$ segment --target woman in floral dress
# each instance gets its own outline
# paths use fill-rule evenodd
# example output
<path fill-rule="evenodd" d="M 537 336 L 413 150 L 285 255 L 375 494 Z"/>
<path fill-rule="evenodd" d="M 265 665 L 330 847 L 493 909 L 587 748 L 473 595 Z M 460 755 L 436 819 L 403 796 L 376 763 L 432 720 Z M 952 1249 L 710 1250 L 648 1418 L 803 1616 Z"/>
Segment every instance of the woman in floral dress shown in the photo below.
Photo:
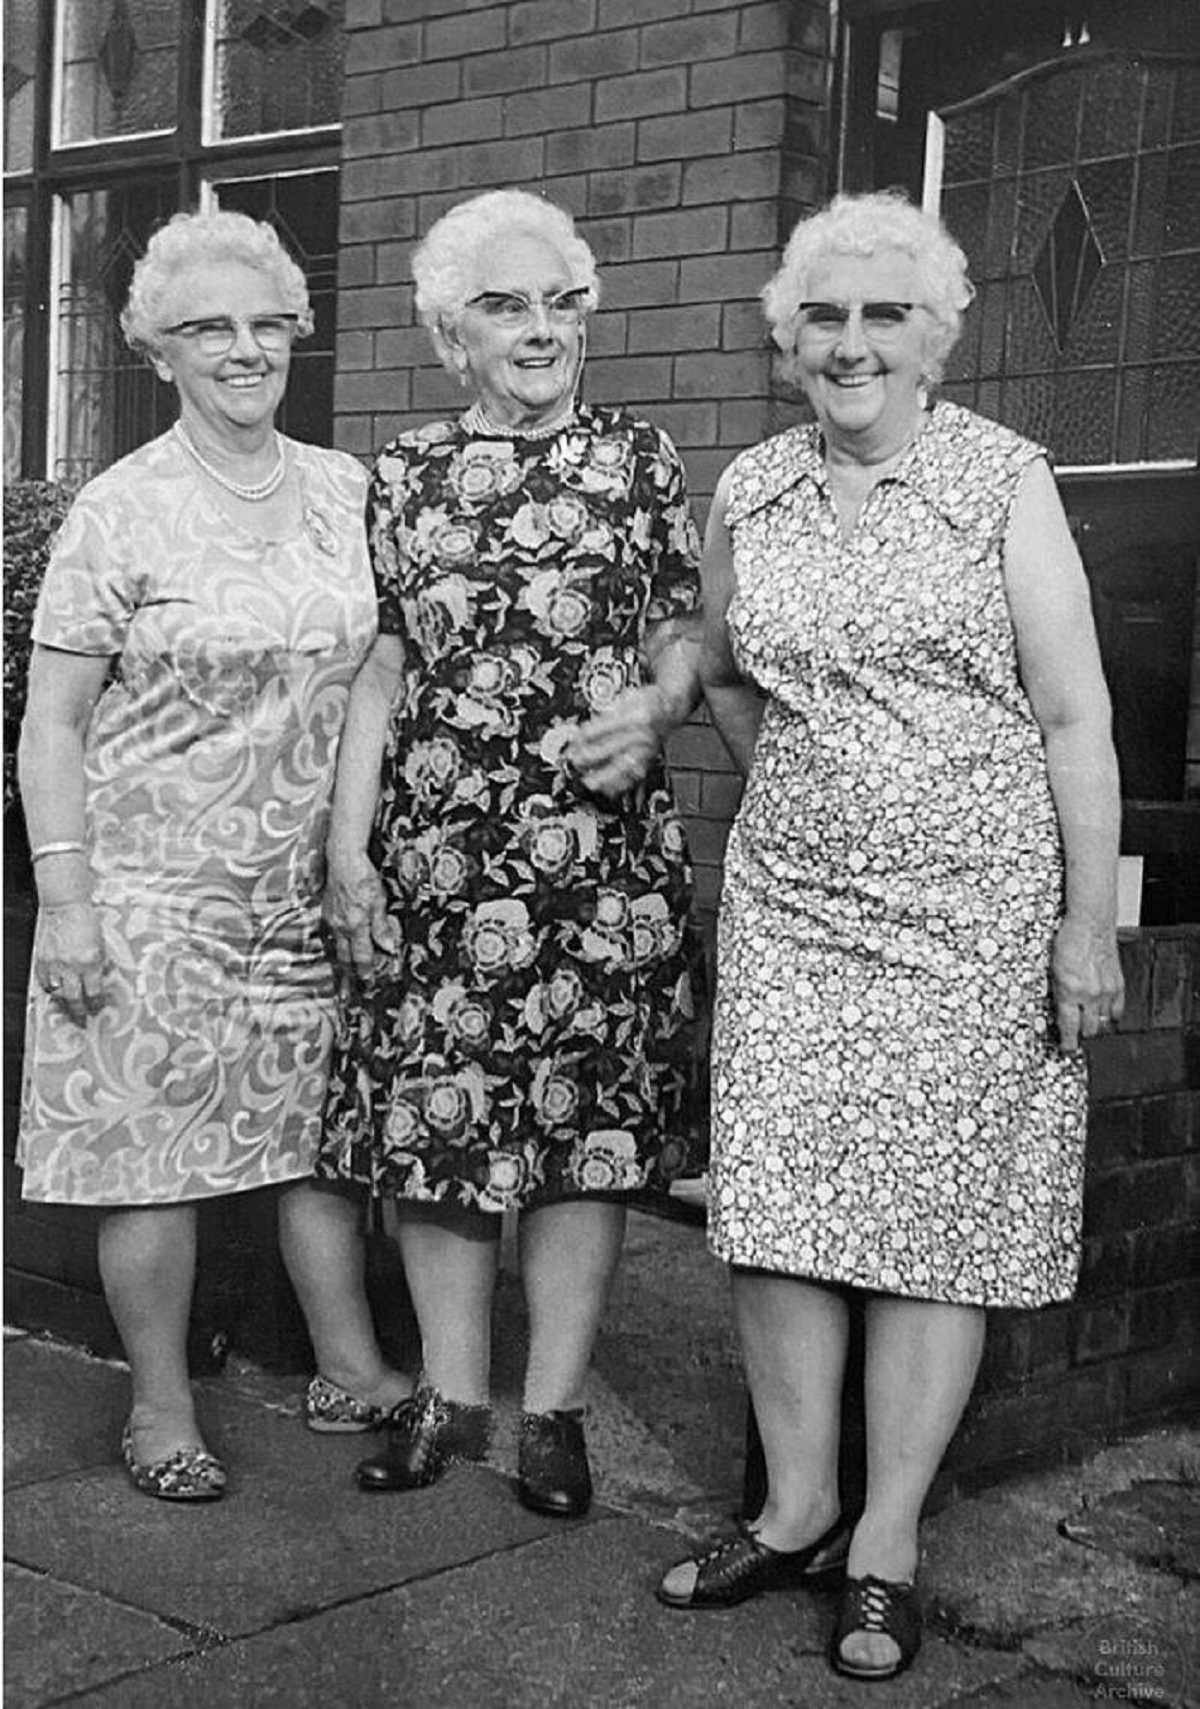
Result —
<path fill-rule="evenodd" d="M 1009 430 L 952 404 L 927 403 L 971 295 L 963 255 L 937 221 L 892 194 L 846 197 L 799 225 L 765 297 L 769 319 L 817 418 L 739 455 L 719 482 L 706 547 L 704 681 L 714 717 L 748 782 L 727 851 L 719 936 L 709 1243 L 731 1265 L 735 1310 L 769 1474 L 766 1504 L 742 1534 L 670 1569 L 658 1593 L 671 1608 L 723 1607 L 776 1584 L 847 1579 L 830 1653 L 836 1669 L 859 1679 L 890 1679 L 912 1661 L 920 1636 L 914 1589 L 920 1508 L 969 1395 L 979 1361 L 986 1307 L 1033 1307 L 1071 1295 L 1079 1261 L 1085 1086 L 1079 1043 L 1120 1014 L 1122 986 L 1114 931 L 1118 793 L 1109 712 L 1084 575 L 1042 450 Z M 864 1301 L 867 1505 L 854 1524 L 837 1514 L 840 1399 L 851 1294 Z"/>
<path fill-rule="evenodd" d="M 521 1210 L 521 1261 L 532 1331 L 520 1442 L 520 1498 L 538 1511 L 572 1516 L 587 1509 L 591 1489 L 580 1415 L 583 1384 L 631 1193 L 664 1188 L 686 1167 L 696 1122 L 694 1028 L 699 964 L 688 855 L 665 775 L 661 744 L 697 701 L 697 555 L 680 460 L 663 433 L 621 411 L 576 402 L 586 314 L 596 301 L 595 262 L 565 213 L 524 192 L 492 192 L 458 206 L 435 225 L 414 261 L 418 307 L 446 364 L 476 396 L 463 416 L 405 433 L 379 456 L 367 501 L 381 633 L 353 691 L 330 832 L 328 916 L 341 961 L 354 971 L 333 1078 L 321 1168 L 396 1199 L 406 1273 L 422 1333 L 424 1377 L 417 1397 L 394 1418 L 387 1451 L 358 1469 L 363 1488 L 396 1490 L 429 1481 L 451 1457 L 481 1457 L 489 1428 L 490 1309 L 502 1212 Z"/>

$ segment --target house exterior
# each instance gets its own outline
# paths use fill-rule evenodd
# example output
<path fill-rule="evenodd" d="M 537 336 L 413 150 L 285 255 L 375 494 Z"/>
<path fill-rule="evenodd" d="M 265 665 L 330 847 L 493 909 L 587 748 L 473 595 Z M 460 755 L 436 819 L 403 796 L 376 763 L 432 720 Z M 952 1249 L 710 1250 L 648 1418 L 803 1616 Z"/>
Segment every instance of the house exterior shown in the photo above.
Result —
<path fill-rule="evenodd" d="M 397 430 L 461 406 L 414 315 L 408 263 L 414 241 L 457 199 L 510 183 L 540 191 L 572 210 L 601 262 L 601 308 L 590 324 L 586 395 L 631 406 L 665 427 L 681 449 L 700 514 L 730 456 L 799 417 L 800 405 L 776 379 L 757 298 L 797 217 L 836 190 L 898 185 L 940 211 L 967 251 L 978 293 L 943 391 L 1049 445 L 1089 574 L 1114 698 L 1126 799 L 1125 849 L 1143 860 L 1140 926 L 1126 944 L 1133 1002 L 1123 1031 L 1095 1050 L 1088 1271 L 1079 1305 L 1020 1323 L 992 1354 L 997 1393 L 1118 1422 L 1176 1403 L 1186 1386 L 1182 1227 L 1196 1201 L 1200 1016 L 1195 923 L 1200 917 L 1200 665 L 1196 586 L 1200 380 L 1200 11 L 1186 0 L 678 0 L 12 0 L 5 0 L 5 475 L 86 476 L 167 424 L 173 398 L 121 345 L 115 322 L 137 251 L 160 218 L 207 197 L 273 220 L 309 273 L 317 332 L 298 354 L 283 426 L 366 457 Z M 674 739 L 671 756 L 708 913 L 715 907 L 725 835 L 740 792 L 714 733 L 701 714 Z M 27 1302 L 47 1286 L 94 1289 L 81 1237 L 14 1211 L 8 1251 Z M 996 1460 L 1014 1425 L 998 1399 L 996 1440 L 976 1457 Z"/>

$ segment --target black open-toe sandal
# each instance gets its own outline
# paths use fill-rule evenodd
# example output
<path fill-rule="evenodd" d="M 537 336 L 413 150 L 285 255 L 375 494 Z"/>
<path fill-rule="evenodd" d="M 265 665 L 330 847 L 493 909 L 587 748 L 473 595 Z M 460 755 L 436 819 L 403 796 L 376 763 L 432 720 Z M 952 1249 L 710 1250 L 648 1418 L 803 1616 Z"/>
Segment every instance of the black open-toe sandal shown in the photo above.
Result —
<path fill-rule="evenodd" d="M 915 1589 L 911 1583 L 888 1581 L 867 1574 L 863 1578 L 847 1577 L 842 1601 L 830 1649 L 830 1664 L 838 1674 L 861 1681 L 886 1681 L 896 1678 L 912 1664 L 921 1644 L 921 1620 Z M 842 1652 L 844 1641 L 856 1632 L 886 1636 L 897 1645 L 900 1654 L 895 1662 L 874 1667 L 846 1660 Z"/>
<path fill-rule="evenodd" d="M 744 1525 L 734 1536 L 720 1541 L 703 1553 L 674 1564 L 656 1588 L 656 1597 L 665 1607 L 688 1610 L 731 1607 L 761 1593 L 776 1588 L 820 1589 L 839 1582 L 844 1574 L 850 1534 L 841 1518 L 809 1545 L 794 1551 L 780 1551 L 769 1547 Z M 680 1594 L 667 1589 L 666 1580 L 678 1566 L 694 1563 L 698 1570 L 690 1592 Z M 839 1540 L 843 1544 L 826 1560 L 816 1561 Z"/>

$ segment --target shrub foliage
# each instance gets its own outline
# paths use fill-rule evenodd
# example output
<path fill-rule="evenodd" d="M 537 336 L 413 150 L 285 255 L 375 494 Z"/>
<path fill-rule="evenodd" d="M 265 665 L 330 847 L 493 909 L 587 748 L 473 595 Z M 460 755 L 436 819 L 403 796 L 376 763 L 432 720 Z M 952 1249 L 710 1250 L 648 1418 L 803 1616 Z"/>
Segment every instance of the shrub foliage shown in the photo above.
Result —
<path fill-rule="evenodd" d="M 8 483 L 3 498 L 4 578 L 3 626 L 4 655 L 3 670 L 4 805 L 6 810 L 16 795 L 16 744 L 25 707 L 33 615 L 52 543 L 78 487 L 63 483 L 26 480 Z"/>

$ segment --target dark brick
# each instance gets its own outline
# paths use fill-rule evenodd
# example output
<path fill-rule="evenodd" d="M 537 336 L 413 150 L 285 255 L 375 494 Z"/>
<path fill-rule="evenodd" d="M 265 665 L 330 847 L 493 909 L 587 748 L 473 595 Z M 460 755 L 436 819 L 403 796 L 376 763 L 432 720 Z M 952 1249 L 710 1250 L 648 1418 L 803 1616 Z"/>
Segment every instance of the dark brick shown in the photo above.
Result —
<path fill-rule="evenodd" d="M 783 52 L 738 55 L 734 60 L 699 64 L 692 69 L 690 85 L 690 104 L 693 108 L 711 105 L 720 105 L 783 94 L 790 83 L 787 56 Z"/>
<path fill-rule="evenodd" d="M 607 358 L 589 365 L 586 388 L 588 399 L 597 402 L 625 403 L 650 399 L 664 400 L 670 398 L 670 359 L 665 357 L 631 357 Z"/>
<path fill-rule="evenodd" d="M 601 281 L 601 300 L 607 306 L 615 308 L 642 308 L 655 304 L 669 305 L 675 301 L 679 270 L 679 263 L 673 259 L 653 262 L 627 263 L 606 268 Z"/>
<path fill-rule="evenodd" d="M 1105 1036 L 1089 1042 L 1087 1048 L 1091 1097 L 1098 1101 L 1114 1098 L 1183 1089 L 1187 1083 L 1187 1059 L 1182 1035 L 1165 1030 L 1160 1032 Z"/>
<path fill-rule="evenodd" d="M 1140 1145 L 1140 1105 L 1134 1099 L 1091 1107 L 1089 1112 L 1086 1155 L 1088 1168 L 1097 1172 L 1126 1167 L 1138 1157 Z"/>
<path fill-rule="evenodd" d="M 686 73 L 681 68 L 633 74 L 600 82 L 595 89 L 595 120 L 599 123 L 612 119 L 637 118 L 682 109 L 686 106 Z"/>
<path fill-rule="evenodd" d="M 362 459 L 368 459 L 377 447 L 371 416 L 340 416 L 335 418 L 334 443 L 336 447 Z"/>
<path fill-rule="evenodd" d="M 346 121 L 343 125 L 343 158 L 348 161 L 415 148 L 418 143 L 419 123 L 416 114 L 387 112 L 374 114 Z"/>
<path fill-rule="evenodd" d="M 691 721 L 673 733 L 668 742 L 668 756 L 672 766 L 696 770 L 704 773 L 710 770 L 730 770 L 731 763 L 715 728 L 710 725 Z M 693 459 L 687 458 L 689 470 Z"/>
<path fill-rule="evenodd" d="M 1123 1233 L 1126 1227 L 1126 1199 L 1127 1177 L 1125 1172 L 1116 1171 L 1085 1180 L 1083 1205 L 1083 1233 L 1085 1240 L 1090 1237 L 1107 1238 Z"/>
<path fill-rule="evenodd" d="M 542 0 L 527 0 L 527 3 L 512 6 L 509 13 L 509 41 L 515 45 L 538 40 L 557 40 L 565 36 L 586 33 L 595 27 L 595 0 L 554 0 L 550 6 Z"/>
<path fill-rule="evenodd" d="M 589 116 L 590 91 L 565 87 L 536 90 L 507 96 L 504 101 L 504 134 L 515 136 L 536 132 L 540 134 L 577 125 Z"/>
<path fill-rule="evenodd" d="M 721 446 L 743 448 L 757 443 L 768 435 L 768 405 L 764 399 L 746 400 L 735 399 L 721 402 L 718 442 Z"/>
<path fill-rule="evenodd" d="M 412 292 L 410 287 L 412 244 L 404 242 L 382 242 L 376 248 L 376 283 L 380 285 L 391 284 L 402 287 L 402 293 L 397 293 L 397 324 L 409 324 L 412 318 L 411 309 Z"/>
<path fill-rule="evenodd" d="M 463 403 L 463 393 L 456 380 L 440 367 L 419 369 L 413 373 L 412 403 L 414 408 L 432 411 L 439 415 L 460 413 Z"/>
<path fill-rule="evenodd" d="M 599 0 L 598 28 L 605 29 L 626 25 L 641 25 L 654 20 L 685 15 L 689 11 L 690 0 Z"/>
<path fill-rule="evenodd" d="M 1129 1345 L 1132 1350 L 1139 1351 L 1167 1346 L 1174 1340 L 1183 1318 L 1184 1295 L 1182 1289 L 1177 1285 L 1153 1289 L 1138 1295 L 1132 1302 L 1129 1325 Z"/>
<path fill-rule="evenodd" d="M 733 112 L 733 147 L 739 150 L 778 146 L 783 141 L 786 119 L 786 102 L 780 97 L 775 99 L 739 104 Z"/>
<path fill-rule="evenodd" d="M 546 168 L 548 174 L 585 170 L 595 171 L 631 165 L 635 157 L 635 125 L 631 122 L 561 131 L 546 138 Z"/>
<path fill-rule="evenodd" d="M 780 168 L 778 153 L 765 150 L 732 154 L 687 162 L 684 172 L 683 200 L 687 204 L 710 202 L 746 202 L 773 195 L 778 189 Z"/>
<path fill-rule="evenodd" d="M 1200 1026 L 1193 1026 L 1188 1028 L 1183 1040 L 1184 1058 L 1184 1075 L 1187 1086 L 1194 1090 L 1200 1090 Z"/>
<path fill-rule="evenodd" d="M 362 72 L 373 72 L 384 66 L 399 66 L 414 64 L 420 57 L 419 27 L 414 24 L 393 28 L 381 28 L 348 35 L 344 65 L 345 75 L 350 76 Z"/>
<path fill-rule="evenodd" d="M 1130 1313 L 1129 1302 L 1123 1298 L 1079 1309 L 1073 1317 L 1072 1362 L 1080 1365 L 1116 1356 L 1124 1352 L 1129 1345 Z"/>
<path fill-rule="evenodd" d="M 1116 1362 L 1100 1362 L 972 1401 L 947 1454 L 945 1472 L 956 1475 L 983 1467 L 995 1470 L 1030 1458 L 1044 1463 L 1056 1455 L 1075 1457 L 1104 1441 L 1120 1411 L 1122 1399 L 1120 1368 Z"/>
<path fill-rule="evenodd" d="M 734 10 L 708 16 L 648 25 L 641 34 L 641 62 L 644 67 L 688 65 L 707 60 L 726 58 L 734 53 L 737 45 L 738 18 Z"/>
<path fill-rule="evenodd" d="M 1195 1351 L 1184 1345 L 1144 1353 L 1122 1361 L 1121 1372 L 1125 1387 L 1123 1417 L 1130 1421 L 1142 1418 L 1160 1419 L 1166 1415 L 1183 1411 L 1194 1412 L 1196 1399 L 1200 1391 L 1200 1364 Z"/>
<path fill-rule="evenodd" d="M 388 327 L 397 324 L 397 294 L 393 289 L 376 288 L 353 290 L 339 293 L 339 325 L 341 329 Z"/>
<path fill-rule="evenodd" d="M 1092 1236 L 1084 1239 L 1077 1293 L 1080 1301 L 1091 1301 L 1125 1293 L 1130 1285 L 1132 1236 L 1117 1232 L 1105 1238 Z"/>
<path fill-rule="evenodd" d="M 727 350 L 736 350 L 769 347 L 769 335 L 760 302 L 740 301 L 723 306 L 721 346 Z"/>
<path fill-rule="evenodd" d="M 379 25 L 383 18 L 381 0 L 346 0 L 344 26 L 347 32 Z"/>
<path fill-rule="evenodd" d="M 592 359 L 604 356 L 624 355 L 628 353 L 628 316 L 619 312 L 600 312 L 588 321 L 588 352 Z"/>
<path fill-rule="evenodd" d="M 627 212 L 678 207 L 680 192 L 681 168 L 678 163 L 664 163 L 651 167 L 632 168 L 617 172 L 597 173 L 592 176 L 588 188 L 588 214 L 603 216 Z"/>
<path fill-rule="evenodd" d="M 338 332 L 336 343 L 336 363 L 338 371 L 351 371 L 371 368 L 374 364 L 374 335 L 368 331 Z"/>
<path fill-rule="evenodd" d="M 702 353 L 677 358 L 675 366 L 675 395 L 682 398 L 708 396 L 714 393 L 723 397 L 744 396 L 755 397 L 765 389 L 768 371 L 766 353 L 746 352 L 724 354 Z"/>
<path fill-rule="evenodd" d="M 731 249 L 735 251 L 747 249 L 759 249 L 775 243 L 779 236 L 779 204 L 774 200 L 744 203 L 733 207 L 731 217 Z"/>
<path fill-rule="evenodd" d="M 336 375 L 334 384 L 335 408 L 338 412 L 359 412 L 389 408 L 402 407 L 407 398 L 410 377 L 407 371 L 377 369 L 367 372 L 347 372 Z"/>
<path fill-rule="evenodd" d="M 738 50 L 745 53 L 781 48 L 791 40 L 793 6 L 785 0 L 769 0 L 766 4 L 742 7 L 739 23 Z"/>
<path fill-rule="evenodd" d="M 1190 1149 L 1192 1136 L 1192 1100 L 1190 1094 L 1183 1092 L 1160 1097 L 1151 1097 L 1140 1102 L 1140 1155 L 1150 1158 L 1184 1154 Z"/>
<path fill-rule="evenodd" d="M 727 239 L 727 210 L 723 207 L 708 207 L 685 211 L 645 215 L 636 222 L 633 235 L 633 253 L 636 258 L 651 258 L 671 255 L 690 256 L 722 249 Z"/>
<path fill-rule="evenodd" d="M 698 862 L 695 871 L 695 895 L 698 908 L 712 910 L 718 905 L 721 889 L 721 869 Z"/>
<path fill-rule="evenodd" d="M 639 62 L 637 33 L 631 29 L 571 39 L 556 43 L 550 50 L 550 81 L 554 84 L 621 75 L 636 70 Z"/>
<path fill-rule="evenodd" d="M 717 406 L 711 402 L 655 404 L 654 422 L 665 430 L 676 446 L 683 447 L 711 444 L 715 436 L 717 420 Z"/>
<path fill-rule="evenodd" d="M 689 453 L 688 462 L 689 482 L 693 497 L 710 496 L 715 490 L 717 482 L 729 460 L 727 452 L 720 450 L 705 451 L 697 449 Z"/>
<path fill-rule="evenodd" d="M 1130 1171 L 1126 1178 L 1126 1223 L 1129 1228 L 1154 1227 L 1179 1220 L 1186 1212 L 1186 1178 L 1183 1163 L 1177 1160 L 1142 1164 Z"/>
<path fill-rule="evenodd" d="M 1188 945 L 1178 938 L 1161 938 L 1154 942 L 1151 978 L 1149 1026 L 1154 1028 L 1179 1027 L 1184 1024 L 1187 1002 L 1189 971 Z"/>
<path fill-rule="evenodd" d="M 487 54 L 463 59 L 461 68 L 463 92 L 469 97 L 525 90 L 543 85 L 546 79 L 547 50 L 543 45 L 530 47 L 499 49 Z"/>
<path fill-rule="evenodd" d="M 375 272 L 375 246 L 369 242 L 355 245 L 341 245 L 338 255 L 338 288 L 345 289 L 360 286 L 369 286 L 377 283 Z"/>
<path fill-rule="evenodd" d="M 637 159 L 644 161 L 663 159 L 690 160 L 697 156 L 727 152 L 731 145 L 732 127 L 732 113 L 730 108 L 713 108 L 700 113 L 681 113 L 662 118 L 650 118 L 640 121 L 637 128 Z"/>
<path fill-rule="evenodd" d="M 424 146 L 433 147 L 489 139 L 500 135 L 504 110 L 500 98 L 469 100 L 425 108 L 421 115 L 421 139 Z"/>
<path fill-rule="evenodd" d="M 651 309 L 632 313 L 629 322 L 630 350 L 653 352 L 715 350 L 719 342 L 719 306 L 705 305 L 700 307 Z"/>
<path fill-rule="evenodd" d="M 684 814 L 693 814 L 699 805 L 700 779 L 698 774 L 685 772 L 672 772 L 672 791 L 677 808 Z"/>
<path fill-rule="evenodd" d="M 541 179 L 543 150 L 540 138 L 521 138 L 486 144 L 477 144 L 464 149 L 461 157 L 462 183 L 473 190 L 493 185 L 518 184 Z"/>
<path fill-rule="evenodd" d="M 725 302 L 739 298 L 755 298 L 777 268 L 777 257 L 772 250 L 736 255 L 711 255 L 688 258 L 682 262 L 679 285 L 679 299 L 684 302 L 714 300 Z"/>
<path fill-rule="evenodd" d="M 378 72 L 346 78 L 343 86 L 342 111 L 343 122 L 350 117 L 379 111 L 381 106 L 381 78 Z"/>
<path fill-rule="evenodd" d="M 631 251 L 631 233 L 632 219 L 625 217 L 579 220 L 579 229 L 594 251 L 597 262 L 605 267 L 604 280 L 609 277 L 608 269 L 611 264 L 627 261 Z"/>
<path fill-rule="evenodd" d="M 358 203 L 347 203 L 344 195 L 340 216 L 340 236 L 342 244 L 377 242 L 412 236 L 416 228 L 416 215 L 411 198 L 397 197 Z"/>
<path fill-rule="evenodd" d="M 429 61 L 460 57 L 505 47 L 506 11 L 498 6 L 428 22 L 425 27 L 424 60 Z"/>
<path fill-rule="evenodd" d="M 408 69 L 390 70 L 384 73 L 381 82 L 381 97 L 384 108 L 391 113 L 402 113 L 411 108 L 450 101 L 458 96 L 460 84 L 460 69 L 457 61 L 447 61 L 435 64 L 421 64 Z"/>
<path fill-rule="evenodd" d="M 375 339 L 378 364 L 383 368 L 408 369 L 431 364 L 433 356 L 430 338 L 424 327 L 410 325 L 383 329 L 377 333 Z"/>
<path fill-rule="evenodd" d="M 1129 1284 L 1131 1288 L 1142 1289 L 1194 1278 L 1200 1265 L 1200 1250 L 1195 1226 L 1189 1222 L 1138 1230 L 1130 1234 Z"/>
<path fill-rule="evenodd" d="M 1121 1032 L 1137 1032 L 1145 1030 L 1149 1023 L 1150 999 L 1150 987 L 1153 959 L 1153 946 L 1148 936 L 1122 935 L 1119 944 L 1120 956 L 1125 986 L 1125 1009 L 1117 1027 Z"/>

